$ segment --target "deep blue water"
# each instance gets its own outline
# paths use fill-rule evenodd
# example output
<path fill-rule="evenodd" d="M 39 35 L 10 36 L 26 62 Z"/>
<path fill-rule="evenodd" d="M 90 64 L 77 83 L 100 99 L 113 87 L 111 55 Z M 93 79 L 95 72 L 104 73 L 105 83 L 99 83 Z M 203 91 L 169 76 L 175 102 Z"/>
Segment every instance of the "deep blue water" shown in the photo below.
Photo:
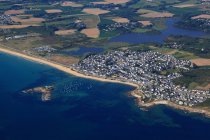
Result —
<path fill-rule="evenodd" d="M 166 38 L 171 35 L 180 35 L 194 37 L 199 37 L 203 36 L 208 35 L 207 33 L 200 31 L 190 30 L 178 28 L 174 26 L 174 22 L 175 23 L 179 20 L 175 18 L 170 18 L 166 20 L 166 24 L 167 28 L 163 30 L 160 31 L 160 34 L 142 33 L 131 33 L 125 34 L 115 37 L 109 40 L 112 42 L 120 42 L 137 43 L 163 43 Z"/>
<path fill-rule="evenodd" d="M 133 89 L 132 87 L 118 84 L 99 82 L 75 77 L 56 70 L 47 66 L 28 61 L 15 57 L 0 53 L 0 140 L 119 140 L 139 140 L 143 139 L 152 140 L 199 140 L 210 140 L 210 119 L 207 119 L 197 114 L 186 114 L 183 112 L 171 109 L 164 106 L 157 106 L 152 108 L 148 111 L 141 111 L 136 105 L 133 98 L 128 96 L 127 92 Z M 54 85 L 55 89 L 51 102 L 42 102 L 39 96 L 35 95 L 31 96 L 25 96 L 19 93 L 22 89 L 39 86 Z"/>
<path fill-rule="evenodd" d="M 88 47 L 79 47 L 78 50 L 72 50 L 63 52 L 66 54 L 72 55 L 79 56 L 91 53 L 100 53 L 104 51 L 104 49 L 103 48 L 99 48 L 91 47 L 92 48 Z"/>

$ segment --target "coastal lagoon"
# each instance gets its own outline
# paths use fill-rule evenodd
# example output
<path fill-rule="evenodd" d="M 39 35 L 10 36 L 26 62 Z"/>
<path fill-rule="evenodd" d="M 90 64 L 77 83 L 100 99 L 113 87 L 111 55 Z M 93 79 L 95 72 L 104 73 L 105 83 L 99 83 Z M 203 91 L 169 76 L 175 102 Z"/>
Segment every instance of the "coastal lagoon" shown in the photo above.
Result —
<path fill-rule="evenodd" d="M 167 37 L 171 36 L 169 35 L 180 36 L 178 35 L 193 37 L 200 37 L 209 35 L 210 34 L 200 31 L 184 29 L 179 28 L 174 26 L 174 24 L 178 22 L 180 20 L 176 18 L 169 18 L 168 20 L 167 18 L 165 25 L 166 23 L 166 29 L 160 31 L 160 33 L 130 33 L 117 36 L 110 39 L 110 42 L 119 42 L 136 43 L 157 43 L 162 44 Z"/>
<path fill-rule="evenodd" d="M 114 140 L 118 139 L 125 140 L 138 140 L 142 139 L 153 140 L 187 140 L 185 139 L 195 140 L 200 139 L 205 140 L 209 140 L 210 136 L 210 119 L 204 117 L 198 114 L 191 114 L 169 108 L 165 106 L 156 106 L 146 111 L 140 110 L 135 103 L 135 99 L 127 93 L 135 88 L 120 84 L 101 82 L 80 78 L 66 74 L 48 66 L 22 59 L 22 58 L 11 56 L 6 54 L 0 53 L 0 140 L 75 140 Z M 22 95 L 20 91 L 27 89 L 40 86 L 52 85 L 55 89 L 52 94 L 51 100 L 47 102 L 42 102 L 39 94 Z"/>

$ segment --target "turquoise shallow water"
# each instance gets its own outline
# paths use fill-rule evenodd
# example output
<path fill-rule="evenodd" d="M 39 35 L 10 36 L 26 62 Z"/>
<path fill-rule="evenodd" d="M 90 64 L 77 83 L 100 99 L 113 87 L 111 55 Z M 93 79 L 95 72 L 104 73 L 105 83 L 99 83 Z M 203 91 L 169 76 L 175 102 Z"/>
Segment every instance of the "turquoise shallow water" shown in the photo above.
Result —
<path fill-rule="evenodd" d="M 114 140 L 118 139 L 125 140 L 138 140 L 142 139 L 153 140 L 184 140 L 186 139 L 195 140 L 199 139 L 204 140 L 210 140 L 210 120 L 196 114 L 186 114 L 183 112 L 171 109 L 164 106 L 157 106 L 152 108 L 148 111 L 142 111 L 136 106 L 133 98 L 128 96 L 127 92 L 131 91 L 133 87 L 118 84 L 99 82 L 75 77 L 56 70 L 47 66 L 24 60 L 24 59 L 0 53 L 0 140 L 99 140 Z M 33 87 L 46 85 L 54 85 L 55 87 L 51 102 L 42 102 L 39 95 L 35 95 L 27 96 L 20 94 L 21 90 Z"/>

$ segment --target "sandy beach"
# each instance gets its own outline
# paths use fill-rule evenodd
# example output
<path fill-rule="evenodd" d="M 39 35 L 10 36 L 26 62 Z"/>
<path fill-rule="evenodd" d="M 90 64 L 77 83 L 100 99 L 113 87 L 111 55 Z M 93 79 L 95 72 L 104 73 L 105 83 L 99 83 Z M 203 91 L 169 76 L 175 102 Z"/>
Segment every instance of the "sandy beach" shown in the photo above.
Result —
<path fill-rule="evenodd" d="M 31 56 L 18 52 L 14 51 L 4 48 L 0 47 L 0 52 L 1 52 L 12 55 L 16 56 L 29 60 L 43 64 L 50 66 L 59 70 L 75 76 L 83 78 L 95 80 L 99 81 L 104 82 L 116 83 L 129 85 L 137 88 L 140 87 L 136 84 L 130 83 L 129 82 L 117 81 L 119 80 L 106 79 L 92 76 L 88 76 L 77 72 L 71 69 L 66 66 L 50 61 L 36 56 Z"/>
<path fill-rule="evenodd" d="M 59 70 L 75 76 L 83 78 L 95 80 L 103 82 L 117 83 L 122 84 L 129 85 L 135 87 L 136 89 L 140 86 L 139 85 L 132 83 L 115 80 L 110 79 L 106 79 L 92 76 L 88 76 L 75 71 L 71 69 L 66 66 L 60 64 L 35 56 L 31 56 L 18 52 L 14 51 L 4 48 L 0 47 L 0 52 L 1 52 L 15 56 L 19 57 L 36 62 L 50 66 Z M 171 102 L 167 101 L 155 101 L 147 103 L 143 103 L 141 100 L 141 96 L 137 94 L 136 93 L 137 90 L 133 90 L 130 94 L 137 99 L 137 102 L 139 106 L 145 108 L 149 108 L 153 106 L 162 104 L 173 108 L 178 109 L 192 113 L 199 113 L 205 115 L 206 117 L 210 117 L 210 112 L 201 108 L 196 108 L 184 106 L 181 106 Z"/>

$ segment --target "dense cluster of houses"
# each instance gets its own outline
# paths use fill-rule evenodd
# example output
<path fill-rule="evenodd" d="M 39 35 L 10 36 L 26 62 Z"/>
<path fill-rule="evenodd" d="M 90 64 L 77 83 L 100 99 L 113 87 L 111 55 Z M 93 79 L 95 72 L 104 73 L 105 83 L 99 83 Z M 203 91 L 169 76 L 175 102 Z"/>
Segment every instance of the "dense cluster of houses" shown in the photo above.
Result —
<path fill-rule="evenodd" d="M 201 0 L 201 4 L 205 5 L 209 5 L 210 4 L 210 0 Z"/>
<path fill-rule="evenodd" d="M 40 53 L 40 52 L 44 53 L 42 52 L 47 53 L 51 53 L 56 51 L 56 49 L 51 47 L 47 45 L 43 45 L 43 46 L 35 48 L 33 50 Z"/>
<path fill-rule="evenodd" d="M 118 29 L 122 29 L 130 31 L 130 30 L 140 27 L 141 25 L 139 22 L 135 21 L 130 21 L 127 23 L 118 23 L 116 22 L 111 24 L 103 25 L 99 25 L 99 28 L 104 31 L 107 32 L 114 31 Z"/>
<path fill-rule="evenodd" d="M 10 15 L 6 15 L 2 14 L 0 16 L 0 25 L 8 25 L 13 24 L 13 22 Z M 5 33 L 9 32 L 9 30 L 7 29 L 0 29 L 0 32 Z"/>
<path fill-rule="evenodd" d="M 210 98 L 210 94 L 209 91 L 197 90 L 190 90 L 184 87 L 178 86 L 173 83 L 173 79 L 177 78 L 181 76 L 181 72 L 189 71 L 193 66 L 191 62 L 187 60 L 180 60 L 170 55 L 166 55 L 156 52 L 150 51 L 146 52 L 126 51 L 112 51 L 105 54 L 91 55 L 84 59 L 78 64 L 75 64 L 69 67 L 74 70 L 84 74 L 104 78 L 115 79 L 117 80 L 129 82 L 139 85 L 139 92 L 144 93 L 143 101 L 154 100 L 167 100 L 179 104 L 179 105 L 192 106 L 205 101 L 208 98 Z"/>
<path fill-rule="evenodd" d="M 182 44 L 175 42 L 173 42 L 169 44 L 168 43 L 166 47 L 174 49 L 179 49 L 183 48 L 184 44 Z"/>
<path fill-rule="evenodd" d="M 1 16 L 0 14 L 0 25 L 8 25 L 13 23 L 13 22 L 10 15 L 6 15 L 2 14 Z"/>
<path fill-rule="evenodd" d="M 210 27 L 210 19 L 204 18 L 198 18 L 200 19 L 196 19 L 197 24 L 202 28 L 209 27 Z"/>

